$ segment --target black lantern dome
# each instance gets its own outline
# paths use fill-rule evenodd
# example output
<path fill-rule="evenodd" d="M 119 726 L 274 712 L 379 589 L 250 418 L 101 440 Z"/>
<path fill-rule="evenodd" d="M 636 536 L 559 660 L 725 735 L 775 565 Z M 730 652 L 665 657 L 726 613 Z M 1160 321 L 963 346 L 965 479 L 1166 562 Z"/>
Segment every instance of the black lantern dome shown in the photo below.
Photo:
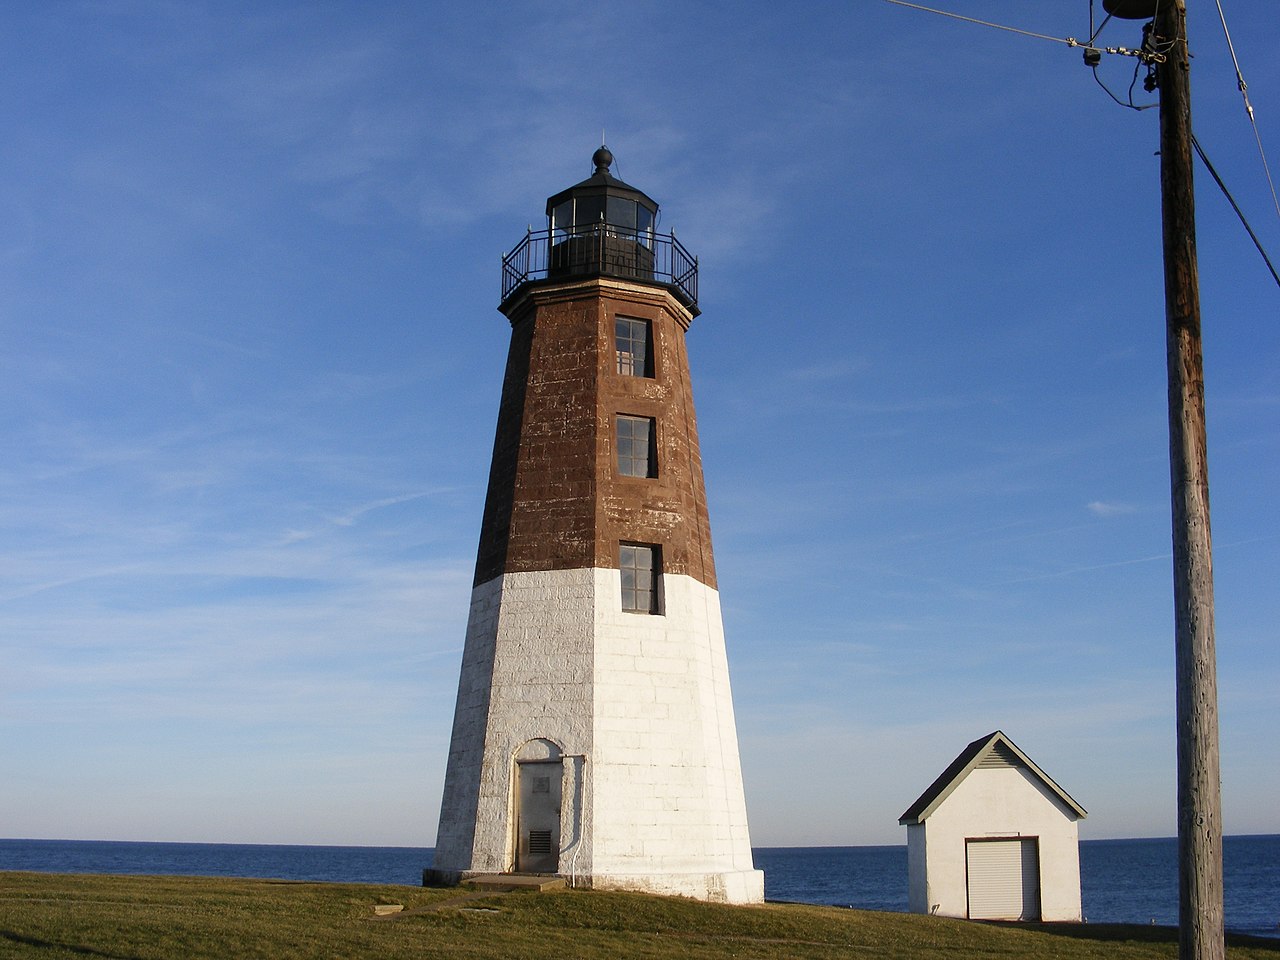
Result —
<path fill-rule="evenodd" d="M 530 230 L 524 241 L 503 257 L 503 303 L 531 283 L 554 283 L 578 277 L 603 276 L 661 285 L 671 291 L 696 317 L 698 261 L 673 236 L 656 232 L 659 204 L 643 192 L 610 174 L 614 156 L 603 144 L 592 156 L 595 172 L 588 178 L 550 197 L 546 203 L 547 228 L 539 231 Z"/>
<path fill-rule="evenodd" d="M 595 171 L 591 177 L 549 198 L 547 202 L 548 225 L 554 236 L 595 230 L 603 223 L 650 245 L 657 217 L 658 204 L 641 191 L 612 176 L 609 170 L 615 157 L 603 144 L 592 156 Z"/>

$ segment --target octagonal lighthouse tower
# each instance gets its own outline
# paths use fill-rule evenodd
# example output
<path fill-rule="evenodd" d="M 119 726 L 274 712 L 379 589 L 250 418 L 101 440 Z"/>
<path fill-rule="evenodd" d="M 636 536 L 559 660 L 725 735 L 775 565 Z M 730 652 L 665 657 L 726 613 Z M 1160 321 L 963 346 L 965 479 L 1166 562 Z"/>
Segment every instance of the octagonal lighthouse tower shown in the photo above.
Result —
<path fill-rule="evenodd" d="M 628 889 L 740 903 L 763 900 L 763 874 L 753 866 L 685 342 L 697 309 L 697 262 L 672 235 L 656 232 L 657 203 L 610 174 L 612 155 L 604 146 L 594 153 L 595 174 L 547 200 L 548 228 L 528 234 L 503 260 L 502 310 L 512 328 L 479 547 L 433 867 L 427 880 L 446 883 L 481 874 L 557 873 L 579 887 Z"/>

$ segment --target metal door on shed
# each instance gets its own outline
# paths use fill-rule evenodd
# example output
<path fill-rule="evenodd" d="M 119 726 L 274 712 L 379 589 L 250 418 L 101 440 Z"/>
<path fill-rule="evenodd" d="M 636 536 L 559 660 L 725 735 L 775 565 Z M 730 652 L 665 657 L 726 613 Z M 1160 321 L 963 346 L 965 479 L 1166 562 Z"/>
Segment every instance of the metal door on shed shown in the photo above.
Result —
<path fill-rule="evenodd" d="M 1010 839 L 966 839 L 966 856 L 968 903 L 969 919 L 1016 920 L 1038 920 L 1040 916 L 1040 889 L 1038 843 L 1035 838 L 1014 838 Z"/>
<path fill-rule="evenodd" d="M 548 761 L 523 761 L 517 763 L 519 782 L 517 822 L 517 845 L 516 868 L 517 872 L 540 873 L 556 873 L 559 865 L 560 830 L 563 765 L 561 760 Z"/>

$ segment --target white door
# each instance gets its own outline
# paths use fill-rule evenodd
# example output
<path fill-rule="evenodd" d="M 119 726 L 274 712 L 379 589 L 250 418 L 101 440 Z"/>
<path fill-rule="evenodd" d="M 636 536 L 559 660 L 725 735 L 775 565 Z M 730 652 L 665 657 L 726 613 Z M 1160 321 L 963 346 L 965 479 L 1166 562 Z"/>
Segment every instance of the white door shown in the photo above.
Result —
<path fill-rule="evenodd" d="M 974 839 L 966 841 L 966 855 L 969 919 L 1038 920 L 1040 916 L 1040 896 L 1038 843 L 1033 837 L 1016 839 L 984 840 Z"/>
<path fill-rule="evenodd" d="M 561 798 L 563 773 L 562 760 L 517 763 L 519 786 L 517 816 L 517 849 L 516 868 L 518 872 L 541 873 L 556 873 L 559 865 Z"/>

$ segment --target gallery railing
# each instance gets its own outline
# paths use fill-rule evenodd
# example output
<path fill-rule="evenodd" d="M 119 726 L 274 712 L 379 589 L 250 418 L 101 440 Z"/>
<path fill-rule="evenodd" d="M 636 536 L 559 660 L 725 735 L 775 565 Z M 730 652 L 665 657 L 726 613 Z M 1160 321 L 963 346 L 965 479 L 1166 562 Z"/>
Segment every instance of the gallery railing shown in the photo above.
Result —
<path fill-rule="evenodd" d="M 570 232 L 563 229 L 532 231 L 510 252 L 502 257 L 502 301 L 506 299 L 525 282 L 594 275 L 644 280 L 665 285 L 690 308 L 697 305 L 698 262 L 672 234 L 641 232 L 605 223 L 574 227 Z"/>

